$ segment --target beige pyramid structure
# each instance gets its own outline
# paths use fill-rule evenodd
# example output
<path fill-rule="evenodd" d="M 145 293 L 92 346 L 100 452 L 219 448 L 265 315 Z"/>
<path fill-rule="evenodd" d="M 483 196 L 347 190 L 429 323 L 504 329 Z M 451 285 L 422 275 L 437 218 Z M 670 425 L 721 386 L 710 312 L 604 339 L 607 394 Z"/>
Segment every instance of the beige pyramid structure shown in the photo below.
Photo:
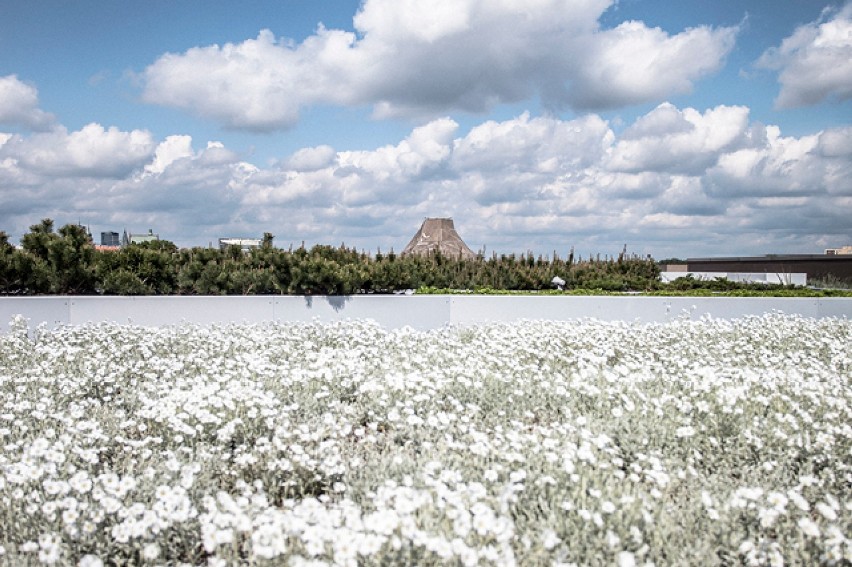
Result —
<path fill-rule="evenodd" d="M 439 252 L 445 257 L 465 259 L 473 259 L 477 256 L 464 242 L 454 228 L 453 220 L 449 218 L 426 218 L 417 233 L 404 249 L 401 255 L 428 255 L 435 252 Z"/>

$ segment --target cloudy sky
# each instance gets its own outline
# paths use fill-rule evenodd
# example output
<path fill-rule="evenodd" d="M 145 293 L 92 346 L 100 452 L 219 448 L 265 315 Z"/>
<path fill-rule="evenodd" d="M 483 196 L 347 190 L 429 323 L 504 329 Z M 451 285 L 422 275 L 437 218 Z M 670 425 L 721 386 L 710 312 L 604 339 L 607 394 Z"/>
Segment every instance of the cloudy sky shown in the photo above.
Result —
<path fill-rule="evenodd" d="M 87 224 L 97 240 L 101 231 L 155 232 L 181 246 L 206 245 L 224 236 L 256 237 L 271 231 L 278 246 L 346 243 L 368 251 L 402 249 L 425 217 L 450 216 L 471 248 L 502 252 L 617 254 L 626 243 L 629 252 L 664 257 L 820 252 L 827 247 L 852 244 L 852 3 L 826 0 L 714 0 L 375 0 L 183 1 L 0 0 L 0 226 L 15 243 L 40 218 Z"/>

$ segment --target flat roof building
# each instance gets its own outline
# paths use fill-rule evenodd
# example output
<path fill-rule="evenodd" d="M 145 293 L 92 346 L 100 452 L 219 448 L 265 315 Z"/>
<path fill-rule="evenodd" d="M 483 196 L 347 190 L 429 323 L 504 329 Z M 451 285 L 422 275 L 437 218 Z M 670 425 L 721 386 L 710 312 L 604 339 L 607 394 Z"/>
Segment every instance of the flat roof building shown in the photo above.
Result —
<path fill-rule="evenodd" d="M 807 274 L 807 280 L 822 280 L 834 278 L 839 280 L 852 282 L 852 254 L 779 254 L 753 257 L 686 258 L 687 272 L 732 272 L 784 274 L 803 273 Z"/>
<path fill-rule="evenodd" d="M 262 245 L 262 239 L 246 238 L 218 238 L 219 246 L 220 250 L 224 250 L 231 246 L 238 246 L 244 252 L 248 252 L 252 250 L 260 248 Z"/>
<path fill-rule="evenodd" d="M 147 234 L 136 234 L 128 233 L 125 229 L 122 239 L 121 246 L 127 246 L 131 244 L 138 244 L 146 242 L 151 242 L 160 240 L 158 234 L 153 233 L 152 229 L 149 229 Z"/>
<path fill-rule="evenodd" d="M 825 249 L 825 255 L 852 255 L 852 245 L 848 246 L 845 246 L 838 248 Z"/>

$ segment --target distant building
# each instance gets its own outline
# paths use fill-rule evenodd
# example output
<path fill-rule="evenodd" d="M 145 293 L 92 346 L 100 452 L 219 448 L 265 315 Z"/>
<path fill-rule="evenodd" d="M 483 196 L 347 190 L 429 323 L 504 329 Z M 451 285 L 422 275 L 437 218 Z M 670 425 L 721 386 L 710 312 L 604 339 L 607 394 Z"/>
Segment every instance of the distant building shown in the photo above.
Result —
<path fill-rule="evenodd" d="M 840 248 L 836 248 L 826 249 L 825 252 L 826 255 L 852 255 L 852 245 L 848 246 L 844 246 Z"/>
<path fill-rule="evenodd" d="M 721 272 L 717 271 L 711 272 L 688 271 L 684 269 L 677 271 L 662 270 L 659 277 L 663 283 L 669 283 L 684 277 L 691 277 L 696 280 L 703 281 L 712 281 L 721 278 L 733 282 L 790 285 L 807 286 L 807 273 L 775 272 Z"/>
<path fill-rule="evenodd" d="M 262 245 L 262 239 L 242 238 L 219 238 L 219 246 L 220 250 L 224 250 L 231 246 L 238 246 L 244 252 L 248 252 L 252 250 L 260 248 Z"/>
<path fill-rule="evenodd" d="M 725 272 L 730 273 L 765 274 L 805 274 L 808 281 L 812 280 L 835 279 L 852 282 L 852 254 L 786 254 L 754 257 L 687 258 L 685 263 L 687 267 L 685 271 L 689 273 L 712 272 Z M 671 272 L 672 266 L 667 266 Z M 679 271 L 684 271 L 681 267 Z"/>
<path fill-rule="evenodd" d="M 154 233 L 150 228 L 147 234 L 136 234 L 128 233 L 125 229 L 122 239 L 121 246 L 127 246 L 131 244 L 140 244 L 146 242 L 153 242 L 159 240 L 159 235 Z"/>
<path fill-rule="evenodd" d="M 401 255 L 427 255 L 437 252 L 446 257 L 464 259 L 473 259 L 477 256 L 464 242 L 454 228 L 454 221 L 450 218 L 426 218 L 418 231 L 402 252 Z"/>
<path fill-rule="evenodd" d="M 109 231 L 111 232 L 101 232 L 101 236 L 100 243 L 101 246 L 116 246 L 114 247 L 120 246 L 120 235 L 116 232 Z"/>

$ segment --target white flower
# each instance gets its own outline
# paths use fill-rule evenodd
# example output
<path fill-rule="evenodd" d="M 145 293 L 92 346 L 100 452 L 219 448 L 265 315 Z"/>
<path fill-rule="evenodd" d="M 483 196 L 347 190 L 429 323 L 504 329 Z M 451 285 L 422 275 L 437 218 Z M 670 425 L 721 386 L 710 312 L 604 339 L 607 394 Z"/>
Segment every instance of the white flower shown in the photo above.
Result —
<path fill-rule="evenodd" d="M 103 567 L 104 565 L 103 561 L 97 556 L 92 554 L 88 554 L 81 557 L 77 567 Z"/>
<path fill-rule="evenodd" d="M 799 478 L 799 482 L 802 486 L 807 487 L 818 485 L 820 480 L 812 475 L 804 475 Z"/>
<path fill-rule="evenodd" d="M 108 514 L 113 514 L 117 512 L 121 509 L 121 502 L 115 498 L 109 496 L 104 498 L 101 502 L 101 506 L 104 511 Z"/>
<path fill-rule="evenodd" d="M 635 559 L 634 554 L 628 551 L 622 551 L 617 554 L 616 560 L 618 567 L 635 567 L 636 563 Z"/>
<path fill-rule="evenodd" d="M 619 546 L 621 542 L 621 538 L 611 530 L 608 530 L 606 534 L 606 540 L 607 544 L 611 549 L 615 549 Z"/>
<path fill-rule="evenodd" d="M 805 517 L 801 517 L 797 523 L 802 532 L 809 536 L 809 537 L 816 538 L 820 536 L 820 530 L 818 525 L 809 518 Z"/>
<path fill-rule="evenodd" d="M 695 428 L 691 426 L 682 426 L 677 429 L 675 433 L 676 437 L 681 438 L 686 438 L 694 436 L 696 432 Z"/>
<path fill-rule="evenodd" d="M 510 473 L 509 478 L 510 482 L 515 483 L 519 483 L 523 481 L 527 477 L 527 473 L 524 469 L 520 469 Z"/>
<path fill-rule="evenodd" d="M 36 551 L 40 549 L 40 547 L 38 543 L 34 541 L 26 541 L 20 546 L 22 552 L 28 553 Z"/>
<path fill-rule="evenodd" d="M 561 543 L 561 540 L 553 530 L 548 529 L 543 532 L 542 537 L 542 543 L 543 547 L 547 550 L 551 550 Z"/>
<path fill-rule="evenodd" d="M 806 499 L 802 495 L 797 492 L 793 490 L 788 490 L 787 495 L 797 508 L 804 512 L 810 511 L 810 506 Z"/>
<path fill-rule="evenodd" d="M 62 519 L 64 524 L 74 524 L 79 517 L 79 512 L 75 509 L 66 509 L 62 514 Z"/>
<path fill-rule="evenodd" d="M 758 510 L 758 517 L 762 528 L 768 528 L 772 526 L 781 514 L 778 509 L 774 508 L 766 508 Z"/>
<path fill-rule="evenodd" d="M 642 543 L 644 539 L 642 533 L 637 526 L 631 525 L 629 530 L 633 541 L 637 546 Z"/>
<path fill-rule="evenodd" d="M 158 544 L 154 542 L 144 544 L 142 551 L 142 557 L 148 561 L 152 561 L 158 558 L 160 554 L 160 548 Z"/>
<path fill-rule="evenodd" d="M 77 471 L 69 480 L 69 484 L 72 489 L 81 494 L 89 492 L 92 488 L 92 482 L 88 475 L 85 471 Z"/>
<path fill-rule="evenodd" d="M 39 537 L 39 548 L 40 548 L 38 556 L 41 563 L 51 565 L 57 563 L 61 557 L 61 541 L 59 537 L 54 534 L 44 534 Z"/>
<path fill-rule="evenodd" d="M 835 511 L 832 507 L 827 504 L 823 502 L 820 502 L 815 505 L 816 510 L 827 520 L 832 522 L 837 520 L 837 515 Z"/>
<path fill-rule="evenodd" d="M 788 498 L 784 494 L 777 492 L 772 492 L 767 495 L 767 499 L 768 503 L 774 507 L 777 511 L 783 512 L 788 502 Z"/>

